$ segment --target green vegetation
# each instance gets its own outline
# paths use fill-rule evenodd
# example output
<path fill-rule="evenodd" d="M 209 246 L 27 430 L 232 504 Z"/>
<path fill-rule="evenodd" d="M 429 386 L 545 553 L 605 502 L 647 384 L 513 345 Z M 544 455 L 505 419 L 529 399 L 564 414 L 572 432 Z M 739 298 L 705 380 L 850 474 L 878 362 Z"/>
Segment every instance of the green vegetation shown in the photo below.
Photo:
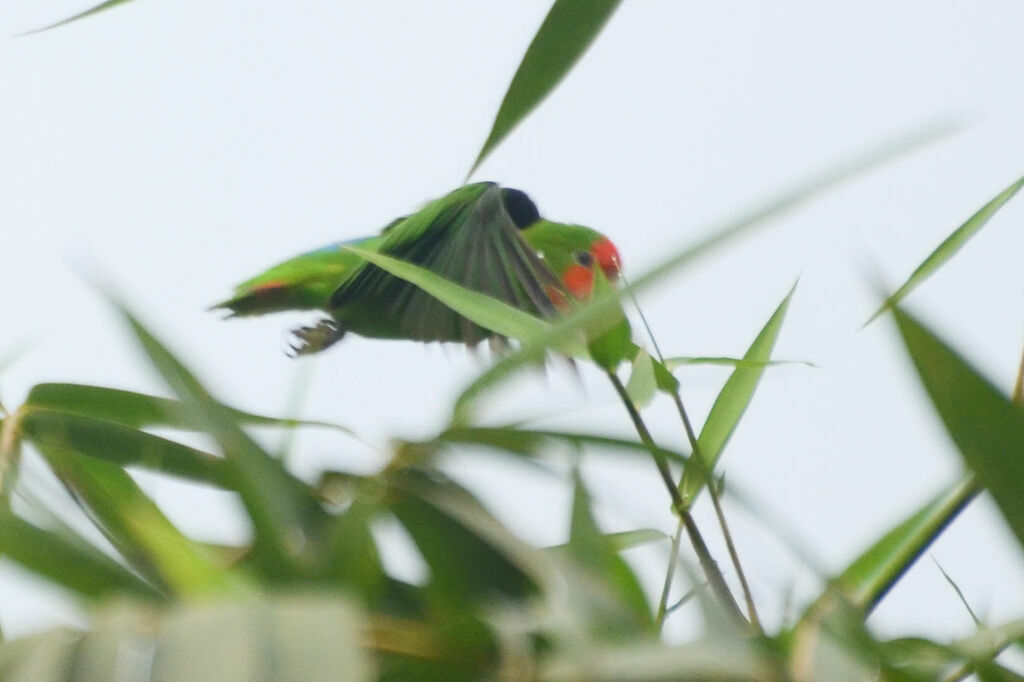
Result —
<path fill-rule="evenodd" d="M 761 624 L 719 499 L 741 493 L 721 484 L 722 457 L 764 374 L 777 364 L 773 352 L 793 290 L 780 302 L 742 358 L 669 358 L 637 348 L 622 330 L 621 308 L 631 293 L 680 274 L 708 252 L 725 247 L 822 190 L 937 135 L 930 132 L 884 145 L 876 152 L 829 170 L 641 273 L 626 288 L 598 290 L 591 300 L 552 324 L 496 302 L 406 262 L 353 249 L 354 253 L 424 290 L 483 327 L 514 336 L 519 342 L 464 390 L 432 437 L 393 443 L 388 463 L 374 474 L 327 470 L 314 485 L 302 480 L 246 433 L 246 425 L 349 430 L 336 425 L 249 414 L 225 405 L 121 303 L 107 296 L 175 398 L 162 398 L 97 386 L 42 383 L 0 421 L 0 554 L 79 597 L 92 614 L 88 630 L 62 629 L 0 644 L 0 680 L 551 680 L 897 680 L 1022 679 L 997 657 L 1010 646 L 1024 644 L 1024 620 L 979 627 L 975 635 L 955 642 L 880 638 L 865 625 L 866 617 L 973 498 L 990 493 L 1019 543 L 1024 541 L 1024 419 L 1019 396 L 1004 396 L 946 341 L 903 307 L 903 298 L 952 257 L 1024 184 L 1018 179 L 949 236 L 884 303 L 877 314 L 895 317 L 906 354 L 963 459 L 965 473 L 891 528 L 836 576 L 793 624 L 771 632 Z M 442 471 L 445 459 L 467 448 L 484 448 L 523 462 L 550 460 L 567 447 L 582 454 L 609 451 L 649 461 L 662 474 L 666 512 L 679 520 L 674 537 L 649 529 L 607 534 L 595 520 L 588 491 L 575 468 L 565 483 L 573 491 L 569 540 L 562 546 L 538 549 L 515 536 L 472 493 Z M 635 438 L 481 423 L 476 407 L 481 397 L 557 350 L 596 365 L 613 384 L 636 431 Z M 560 81 L 611 17 L 618 3 L 557 0 L 516 73 L 474 169 Z M 231 547 L 200 544 L 176 527 L 127 472 L 130 467 L 203 484 L 236 493 L 252 528 L 251 544 Z M 71 526 L 18 483 L 19 457 L 25 447 L 38 452 L 108 543 Z M 699 362 L 729 365 L 733 370 L 702 427 L 692 426 L 674 369 Z M 430 572 L 423 584 L 408 583 L 385 571 L 373 527 L 388 520 L 403 526 Z M 679 605 L 669 603 L 670 588 L 683 572 L 706 628 L 701 638 L 678 646 L 664 643 L 660 629 Z M 672 547 L 659 602 L 649 600 L 621 550 L 656 541 Z M 690 451 L 681 453 L 654 441 L 642 409 L 659 392 L 673 401 Z M 726 534 L 729 569 L 741 589 L 730 588 L 703 537 L 719 531 Z M 689 511 L 705 488 L 719 520 L 718 528 L 699 528 Z M 217 449 L 208 451 L 173 440 L 173 433 L 205 433 Z M 678 560 L 685 538 L 695 553 L 697 568 Z M 86 17 L 127 1 L 114 0 L 75 17 Z"/>

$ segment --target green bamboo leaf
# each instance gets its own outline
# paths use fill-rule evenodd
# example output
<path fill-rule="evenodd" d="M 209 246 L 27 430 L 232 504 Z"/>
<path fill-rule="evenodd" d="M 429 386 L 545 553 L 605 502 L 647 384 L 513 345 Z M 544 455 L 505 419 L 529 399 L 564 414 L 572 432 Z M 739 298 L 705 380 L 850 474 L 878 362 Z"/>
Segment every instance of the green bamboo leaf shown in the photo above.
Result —
<path fill-rule="evenodd" d="M 39 527 L 20 518 L 7 509 L 0 509 L 0 553 L 37 575 L 86 597 L 95 599 L 126 594 L 145 599 L 159 599 L 160 592 L 80 537 L 72 537 Z"/>
<path fill-rule="evenodd" d="M 1024 497 L 1019 492 L 1024 489 L 1024 415 L 1020 408 L 956 354 L 951 348 L 909 314 L 898 307 L 893 310 L 902 338 L 927 393 L 967 466 L 975 473 L 979 484 L 989 491 L 1006 521 L 1020 542 L 1024 545 Z"/>
<path fill-rule="evenodd" d="M 406 501 L 417 501 L 411 507 L 418 509 L 428 506 L 435 510 L 426 517 L 417 517 L 412 509 L 406 509 L 400 519 L 409 531 L 429 564 L 431 560 L 427 553 L 434 555 L 432 570 L 460 561 L 460 557 L 473 556 L 476 564 L 479 558 L 486 558 L 496 572 L 494 576 L 485 576 L 482 568 L 462 565 L 455 570 L 461 575 L 469 571 L 474 575 L 462 575 L 467 584 L 479 589 L 477 593 L 490 591 L 498 584 L 505 593 L 520 594 L 538 587 L 545 591 L 552 588 L 554 565 L 544 552 L 522 541 L 505 528 L 468 490 L 433 470 L 430 474 L 411 468 L 406 468 L 389 479 L 391 489 Z M 449 535 L 445 542 L 457 547 L 462 544 L 480 549 L 480 555 L 471 552 L 445 556 L 431 542 L 431 528 Z M 442 580 L 455 580 L 450 577 Z"/>
<path fill-rule="evenodd" d="M 318 539 L 329 517 L 319 504 L 312 489 L 286 471 L 281 463 L 270 456 L 236 424 L 231 413 L 215 400 L 187 369 L 123 306 L 117 305 L 118 310 L 129 324 L 140 344 L 153 364 L 189 412 L 192 421 L 203 426 L 219 445 L 228 464 L 233 489 L 237 490 L 254 526 L 254 555 L 270 577 L 282 580 L 290 580 L 319 571 L 325 558 L 319 554 L 323 548 Z"/>
<path fill-rule="evenodd" d="M 980 490 L 972 477 L 967 477 L 939 493 L 911 515 L 888 531 L 852 562 L 839 575 L 803 613 L 794 629 L 794 658 L 810 665 L 826 654 L 822 649 L 824 641 L 826 650 L 832 635 L 827 630 L 830 624 L 848 620 L 843 614 L 854 612 L 861 621 L 865 617 L 976 495 Z M 893 663 L 899 665 L 898 657 Z"/>
<path fill-rule="evenodd" d="M 538 338 L 550 328 L 550 324 L 530 314 L 488 295 L 464 287 L 419 266 L 381 254 L 347 246 L 345 248 L 394 276 L 414 284 L 472 322 L 501 335 L 525 341 Z"/>
<path fill-rule="evenodd" d="M 42 32 L 68 24 L 99 13 L 131 0 L 106 0 L 106 1 L 84 11 L 67 18 L 40 28 L 31 30 L 19 35 L 24 36 Z"/>
<path fill-rule="evenodd" d="M 679 487 L 680 493 L 685 501 L 691 505 L 706 482 L 708 474 L 713 471 L 728 441 L 750 403 L 765 369 L 764 363 L 770 359 L 796 285 L 795 283 L 750 346 L 743 359 L 751 365 L 738 365 L 724 385 L 714 403 L 698 438 L 700 452 L 703 462 L 687 466 Z"/>
<path fill-rule="evenodd" d="M 620 0 L 556 0 L 527 50 L 509 86 L 488 136 L 467 176 L 471 176 L 483 161 L 498 144 L 549 95 L 585 52 L 618 7 Z"/>
<path fill-rule="evenodd" d="M 431 571 L 431 586 L 436 597 L 464 604 L 485 603 L 498 597 L 521 599 L 536 591 L 537 585 L 514 557 L 509 555 L 506 547 L 494 544 L 491 532 L 480 533 L 479 521 L 489 521 L 490 529 L 495 530 L 500 526 L 467 490 L 451 481 L 429 476 L 407 469 L 393 479 L 396 498 L 390 505 L 390 510 L 408 531 Z M 466 523 L 466 514 L 472 514 L 478 522 L 471 525 Z M 437 505 L 438 498 L 445 498 L 445 506 Z M 459 511 L 451 513 L 454 506 Z"/>
<path fill-rule="evenodd" d="M 50 440 L 37 443 L 37 447 L 55 474 L 74 494 L 78 502 L 87 509 L 91 518 L 135 569 L 158 585 L 180 596 L 190 596 L 241 589 L 242 583 L 209 560 L 198 546 L 179 532 L 152 501 L 120 467 L 100 460 L 81 456 Z"/>
<path fill-rule="evenodd" d="M 1024 177 L 1021 177 L 980 209 L 964 223 L 951 233 L 914 271 L 903 285 L 898 288 L 868 320 L 864 326 L 868 325 L 886 311 L 892 309 L 922 282 L 933 274 L 956 254 L 967 242 L 979 232 L 999 209 L 1011 199 L 1024 185 Z"/>
<path fill-rule="evenodd" d="M 549 430 L 527 429 L 515 427 L 467 427 L 449 428 L 431 440 L 413 445 L 426 446 L 433 444 L 460 444 L 485 446 L 516 454 L 533 456 L 542 454 L 546 449 L 556 445 L 566 445 L 573 448 L 591 446 L 617 454 L 637 456 L 649 461 L 652 450 L 641 442 L 629 439 L 594 434 Z M 688 460 L 688 456 L 674 450 L 658 447 L 656 452 L 670 461 L 684 465 Z"/>
<path fill-rule="evenodd" d="M 64 413 L 36 407 L 19 410 L 19 425 L 25 438 L 41 447 L 54 446 L 77 454 L 104 460 L 123 466 L 137 466 L 196 481 L 223 487 L 229 483 L 227 466 L 224 459 L 188 446 L 116 423 L 70 413 Z"/>
<path fill-rule="evenodd" d="M 235 601 L 217 600 L 203 603 L 178 605 L 164 611 L 133 603 L 121 603 L 94 616 L 92 630 L 78 633 L 64 628 L 0 645 L 0 675 L 5 682 L 34 682 L 131 680 L 247 682 L 258 680 L 279 680 L 283 682 L 365 682 L 378 679 L 373 662 L 361 642 L 365 631 L 364 617 L 352 601 L 323 590 L 315 594 L 289 594 Z M 383 638 L 390 634 L 387 628 L 379 628 Z"/>
<path fill-rule="evenodd" d="M 665 359 L 666 368 L 673 369 L 685 366 L 696 365 L 705 365 L 755 368 L 762 367 L 771 367 L 797 364 L 813 368 L 819 368 L 816 364 L 808 361 L 788 360 L 752 361 L 739 358 L 720 356 L 679 356 Z"/>
<path fill-rule="evenodd" d="M 588 619 L 589 626 L 607 637 L 626 638 L 636 636 L 638 631 L 654 634 L 654 619 L 638 579 L 605 534 L 599 528 L 592 514 L 590 496 L 576 471 L 574 493 L 570 524 L 570 538 L 566 548 L 567 553 L 576 563 L 579 569 L 598 584 L 610 599 L 608 605 L 594 604 L 594 608 Z"/>
<path fill-rule="evenodd" d="M 68 383 L 42 383 L 32 388 L 24 404 L 34 407 L 43 407 L 52 410 L 110 421 L 137 429 L 162 426 L 194 431 L 203 427 L 190 418 L 189 409 L 180 401 L 120 389 Z M 269 417 L 222 406 L 239 424 L 291 427 L 307 426 L 335 429 L 353 435 L 351 430 L 343 426 L 327 422 Z"/>
<path fill-rule="evenodd" d="M 587 303 L 551 327 L 544 335 L 509 354 L 472 382 L 457 398 L 453 411 L 453 422 L 460 423 L 468 421 L 473 407 L 477 400 L 523 369 L 542 360 L 550 348 L 558 348 L 573 341 L 584 331 L 589 339 L 617 324 L 621 311 L 621 299 L 646 288 L 674 273 L 678 273 L 712 251 L 793 209 L 826 189 L 871 167 L 936 139 L 952 131 L 952 126 L 943 125 L 885 144 L 863 156 L 820 173 L 814 180 L 802 184 L 778 198 L 711 231 L 710 235 L 694 245 L 674 253 L 639 277 L 631 280 L 631 287 L 595 296 Z"/>
<path fill-rule="evenodd" d="M 327 536 L 331 543 L 331 557 L 329 574 L 339 584 L 347 587 L 360 596 L 365 603 L 372 604 L 383 596 L 387 586 L 386 576 L 377 546 L 371 531 L 371 524 L 379 514 L 380 510 L 376 505 L 357 499 L 346 510 L 331 521 Z"/>
<path fill-rule="evenodd" d="M 776 664 L 766 652 L 758 649 L 753 641 L 707 637 L 675 647 L 641 640 L 618 645 L 601 642 L 584 643 L 553 654 L 543 662 L 536 677 L 539 682 L 561 682 L 565 680 L 587 680 L 591 682 L 616 682 L 623 680 L 646 682 L 677 680 L 727 681 L 768 680 L 780 678 Z"/>
<path fill-rule="evenodd" d="M 614 551 L 620 552 L 658 542 L 671 540 L 670 536 L 662 531 L 651 528 L 643 528 L 630 531 L 623 531 L 603 534 L 607 543 Z M 567 543 L 545 547 L 549 551 L 563 551 L 568 547 Z"/>
<path fill-rule="evenodd" d="M 886 642 L 885 647 L 889 658 L 897 668 L 928 680 L 961 680 L 976 672 L 979 680 L 1019 680 L 1024 678 L 995 662 L 995 657 L 1012 644 L 1021 642 L 1024 637 L 1024 621 L 1018 620 L 997 627 L 981 628 L 973 635 L 948 644 L 917 637 L 905 637 Z M 992 676 L 986 676 L 985 672 L 991 672 Z"/>
<path fill-rule="evenodd" d="M 841 590 L 845 597 L 858 607 L 870 611 L 977 494 L 981 491 L 972 477 L 968 477 L 936 495 L 909 517 L 891 529 L 844 569 L 832 587 Z"/>

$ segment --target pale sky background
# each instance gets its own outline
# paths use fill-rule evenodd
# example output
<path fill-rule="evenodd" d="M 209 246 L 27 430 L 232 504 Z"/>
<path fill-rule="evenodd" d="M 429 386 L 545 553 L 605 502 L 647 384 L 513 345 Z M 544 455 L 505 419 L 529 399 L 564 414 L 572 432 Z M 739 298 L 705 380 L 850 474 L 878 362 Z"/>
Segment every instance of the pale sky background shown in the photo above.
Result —
<path fill-rule="evenodd" d="M 474 175 L 526 190 L 551 219 L 586 223 L 612 236 L 632 274 L 725 221 L 884 139 L 950 118 L 968 122 L 963 132 L 855 178 L 641 297 L 661 346 L 670 355 L 741 355 L 798 275 L 801 279 L 775 355 L 819 364 L 771 368 L 723 460 L 729 478 L 751 491 L 833 571 L 958 475 L 959 461 L 922 391 L 888 319 L 859 330 L 876 303 L 867 275 L 875 270 L 895 286 L 958 224 L 1024 172 L 1024 93 L 1020 87 L 1024 5 L 1014 2 L 704 3 L 626 1 L 575 71 Z M 519 60 L 550 2 L 244 2 L 219 0 L 139 0 L 96 17 L 40 35 L 0 41 L 0 288 L 4 294 L 0 352 L 30 341 L 32 351 L 0 376 L 3 404 L 13 408 L 38 381 L 75 381 L 165 393 L 110 310 L 73 272 L 99 269 L 222 399 L 245 409 L 281 414 L 304 364 L 284 357 L 284 331 L 305 316 L 224 323 L 203 308 L 227 294 L 233 284 L 281 259 L 337 239 L 360 236 L 462 183 Z M 306 415 L 355 425 L 368 441 L 427 435 L 441 426 L 453 397 L 485 363 L 461 350 L 349 338 L 315 362 Z M 1023 199 L 1016 200 L 907 303 L 1009 392 L 1024 340 Z M 1024 614 L 1024 565 L 1013 538 L 987 498 L 974 502 L 931 550 L 983 618 L 996 623 Z M 541 545 L 565 540 L 569 498 L 565 485 L 489 456 L 462 456 L 449 467 L 523 536 Z M 629 435 L 628 418 L 600 376 L 584 369 L 582 383 L 557 368 L 547 380 L 531 374 L 490 404 L 491 417 L 548 416 L 546 423 Z M 585 471 L 608 529 L 673 528 L 667 499 L 651 463 L 594 455 Z M 971 620 L 931 560 L 924 559 L 900 583 L 869 621 L 882 634 L 962 635 L 972 630 Z M 764 524 L 730 504 L 736 540 L 765 619 L 778 623 L 787 589 L 796 583 L 798 604 L 818 587 Z M 65 598 L 0 558 L 0 625 L 9 636 L 79 619 Z M 176 522 L 203 540 L 245 537 L 234 504 L 222 495 L 145 475 L 142 480 Z M 299 437 L 294 470 L 311 477 L 324 466 L 374 468 L 381 456 L 337 435 L 308 432 Z M 0 34 L 11 36 L 81 10 L 82 2 L 10 0 L 0 5 Z M 699 419 L 706 413 L 728 370 L 681 369 L 685 401 Z M 663 444 L 684 447 L 670 404 L 650 407 L 650 419 Z M 664 569 L 663 547 L 630 553 L 653 593 Z M 417 568 L 393 532 L 395 569 L 414 575 Z M 726 558 L 704 505 L 699 516 L 721 564 Z M 689 613 L 670 620 L 673 637 L 688 634 Z M 40 466 L 28 457 L 26 478 L 39 479 Z"/>

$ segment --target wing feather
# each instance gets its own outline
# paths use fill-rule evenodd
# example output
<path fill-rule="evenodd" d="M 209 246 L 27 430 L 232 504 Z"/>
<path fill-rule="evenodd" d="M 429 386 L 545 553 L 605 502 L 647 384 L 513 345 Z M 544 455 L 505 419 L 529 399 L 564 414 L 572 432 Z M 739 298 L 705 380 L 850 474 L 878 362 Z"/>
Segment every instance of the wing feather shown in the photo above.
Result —
<path fill-rule="evenodd" d="M 380 253 L 418 265 L 470 289 L 493 296 L 522 310 L 549 318 L 557 312 L 549 292 L 553 289 L 564 293 L 561 282 L 523 238 L 503 202 L 501 189 L 490 182 L 463 187 L 402 221 L 392 224 L 383 236 Z M 422 341 L 454 341 L 474 345 L 494 334 L 455 312 L 422 290 L 369 263 L 364 263 L 331 297 L 331 308 L 342 320 L 346 309 L 386 311 L 397 326 L 399 337 Z M 358 326 L 350 324 L 352 330 L 359 334 Z"/>

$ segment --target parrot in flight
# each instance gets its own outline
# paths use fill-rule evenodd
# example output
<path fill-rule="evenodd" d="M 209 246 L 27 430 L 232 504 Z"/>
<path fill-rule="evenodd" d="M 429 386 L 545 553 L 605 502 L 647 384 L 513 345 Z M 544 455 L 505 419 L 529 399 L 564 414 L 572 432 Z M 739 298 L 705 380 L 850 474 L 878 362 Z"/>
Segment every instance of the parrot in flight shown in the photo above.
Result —
<path fill-rule="evenodd" d="M 303 355 L 321 351 L 351 332 L 365 337 L 463 343 L 470 346 L 498 336 L 464 317 L 413 284 L 392 275 L 344 248 L 350 246 L 412 263 L 463 286 L 491 296 L 524 311 L 547 319 L 555 316 L 592 294 L 597 277 L 615 283 L 621 267 L 617 249 L 605 235 L 587 227 L 543 220 L 535 204 L 524 192 L 487 181 L 463 186 L 430 203 L 417 212 L 392 221 L 378 235 L 334 243 L 283 262 L 238 285 L 230 298 L 210 308 L 228 311 L 228 317 L 245 317 L 292 310 L 319 310 L 331 316 L 314 325 L 293 330 L 292 354 Z"/>

